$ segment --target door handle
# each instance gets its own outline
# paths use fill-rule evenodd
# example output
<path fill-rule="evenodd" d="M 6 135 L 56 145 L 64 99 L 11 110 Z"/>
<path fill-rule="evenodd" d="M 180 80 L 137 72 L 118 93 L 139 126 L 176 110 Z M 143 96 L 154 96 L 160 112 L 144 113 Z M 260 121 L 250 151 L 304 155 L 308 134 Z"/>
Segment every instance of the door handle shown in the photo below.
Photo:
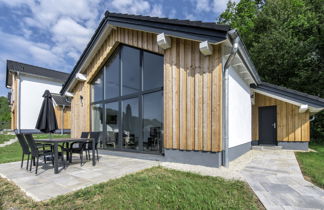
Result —
<path fill-rule="evenodd" d="M 272 124 L 273 128 L 276 128 L 276 122 L 275 122 Z"/>

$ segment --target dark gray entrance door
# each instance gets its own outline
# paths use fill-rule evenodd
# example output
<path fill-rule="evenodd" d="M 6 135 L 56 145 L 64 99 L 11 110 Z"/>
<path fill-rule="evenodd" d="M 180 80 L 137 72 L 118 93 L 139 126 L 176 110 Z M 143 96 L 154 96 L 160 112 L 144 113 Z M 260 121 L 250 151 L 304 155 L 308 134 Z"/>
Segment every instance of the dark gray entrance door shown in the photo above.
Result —
<path fill-rule="evenodd" d="M 266 107 L 259 107 L 259 144 L 264 144 L 273 145 L 277 144 L 277 139 L 276 141 L 277 135 L 276 126 L 277 122 L 276 117 L 276 106 L 268 106 Z"/>

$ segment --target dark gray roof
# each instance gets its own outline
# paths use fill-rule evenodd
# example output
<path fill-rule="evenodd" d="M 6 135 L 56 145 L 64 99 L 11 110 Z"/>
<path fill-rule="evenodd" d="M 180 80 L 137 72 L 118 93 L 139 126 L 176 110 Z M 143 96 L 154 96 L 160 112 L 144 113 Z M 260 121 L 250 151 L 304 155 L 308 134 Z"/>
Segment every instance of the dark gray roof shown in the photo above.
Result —
<path fill-rule="evenodd" d="M 264 82 L 263 82 L 257 86 L 253 85 L 252 88 L 275 95 L 294 101 L 304 104 L 308 104 L 316 108 L 324 108 L 324 99 L 319 97 L 308 94 L 294 90 Z"/>
<path fill-rule="evenodd" d="M 203 41 L 207 40 L 211 42 L 217 42 L 225 40 L 227 37 L 227 33 L 230 29 L 230 27 L 226 25 L 223 25 L 210 22 L 193 21 L 185 20 L 162 18 L 146 16 L 115 13 L 112 13 L 106 10 L 105 16 L 100 23 L 94 34 L 74 67 L 72 72 L 62 88 L 61 93 L 65 91 L 70 83 L 71 83 L 83 61 L 87 55 L 90 51 L 93 45 L 99 37 L 101 32 L 106 24 L 107 23 L 115 26 L 150 32 L 155 33 L 161 33 L 163 32 L 169 35 L 190 39 Z"/>
<path fill-rule="evenodd" d="M 71 104 L 70 99 L 64 96 L 59 95 L 61 94 L 51 93 L 52 97 L 52 98 L 55 102 L 57 105 L 61 106 L 65 105 L 63 106 L 70 106 Z"/>
<path fill-rule="evenodd" d="M 14 72 L 19 72 L 34 75 L 44 77 L 55 80 L 62 83 L 62 84 L 65 82 L 69 75 L 68 73 L 58 71 L 50 69 L 40 67 L 28 64 L 22 63 L 15 61 L 7 60 L 7 70 L 6 85 L 8 85 L 8 81 L 9 71 Z"/>
<path fill-rule="evenodd" d="M 167 24 L 170 26 L 184 26 L 193 27 L 196 29 L 198 28 L 211 30 L 222 31 L 226 32 L 230 30 L 231 29 L 229 25 L 217 24 L 214 22 L 207 22 L 197 21 L 187 20 L 173 19 L 156 17 L 137 15 L 126 14 L 116 13 L 112 13 L 108 11 L 106 11 L 105 15 L 111 20 L 118 20 L 114 18 L 118 18 L 119 21 L 126 20 L 130 21 L 131 20 L 139 21 L 152 22 L 153 24 L 157 24 L 161 23 L 163 24 Z"/>

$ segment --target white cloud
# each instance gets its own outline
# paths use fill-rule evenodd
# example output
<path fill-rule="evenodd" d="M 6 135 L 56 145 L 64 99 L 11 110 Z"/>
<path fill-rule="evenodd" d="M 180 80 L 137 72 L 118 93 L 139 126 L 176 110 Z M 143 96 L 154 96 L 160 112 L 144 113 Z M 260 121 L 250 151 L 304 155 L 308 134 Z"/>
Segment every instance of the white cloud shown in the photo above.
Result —
<path fill-rule="evenodd" d="M 10 34 L 0 31 L 0 37 L 7 41 L 3 42 L 0 42 L 0 48 L 2 49 L 0 52 L 0 57 L 4 60 L 11 59 L 29 63 L 34 64 L 50 67 L 51 66 L 59 68 L 63 68 L 62 64 L 64 63 L 63 58 L 53 53 L 50 46 L 46 44 L 42 43 L 34 42 L 28 40 L 23 37 L 15 35 Z"/>
<path fill-rule="evenodd" d="M 192 0 L 192 1 L 194 4 L 196 9 L 196 13 L 203 12 L 214 12 L 217 14 L 219 14 L 225 10 L 228 2 L 230 0 Z M 230 1 L 239 2 L 239 0 L 238 0 L 232 0 Z M 188 16 L 192 15 L 193 14 L 188 14 Z"/>
<path fill-rule="evenodd" d="M 53 35 L 53 40 L 59 45 L 66 45 L 70 47 L 74 48 L 80 51 L 82 51 L 84 48 L 91 35 L 93 30 L 85 27 L 70 18 L 62 18 L 58 20 L 58 22 L 52 27 L 51 31 Z"/>
<path fill-rule="evenodd" d="M 151 7 L 150 3 L 148 1 L 144 0 L 112 0 L 111 3 L 112 8 L 118 12 L 124 13 L 135 14 L 144 14 L 144 13 L 149 11 Z"/>
<path fill-rule="evenodd" d="M 71 71 L 72 67 L 79 57 L 99 23 L 104 16 L 104 11 L 107 9 L 114 12 L 155 16 L 162 17 L 166 15 L 163 12 L 163 1 L 154 2 L 150 0 L 48 0 L 0 0 L 0 6 L 4 5 L 9 8 L 8 12 L 14 14 L 14 18 L 19 18 L 17 26 L 11 25 L 11 28 L 15 26 L 14 33 L 7 31 L 6 27 L 0 27 L 0 69 L 0 79 L 5 77 L 2 70 L 5 69 L 5 60 L 10 59 L 54 69 L 67 71 Z M 174 17 L 176 13 L 174 9 L 169 14 Z M 0 14 L 0 18 L 7 18 L 1 16 Z"/>
<path fill-rule="evenodd" d="M 213 11 L 217 13 L 223 13 L 221 12 L 225 11 L 227 4 L 229 0 L 213 0 Z M 239 2 L 239 0 L 230 0 L 233 2 Z"/>
<path fill-rule="evenodd" d="M 162 5 L 158 4 L 160 5 L 153 5 L 151 12 L 147 15 L 149 16 L 158 17 L 164 17 L 164 15 Z"/>
<path fill-rule="evenodd" d="M 211 2 L 208 0 L 196 0 L 196 9 L 200 12 L 209 12 L 212 8 Z"/>

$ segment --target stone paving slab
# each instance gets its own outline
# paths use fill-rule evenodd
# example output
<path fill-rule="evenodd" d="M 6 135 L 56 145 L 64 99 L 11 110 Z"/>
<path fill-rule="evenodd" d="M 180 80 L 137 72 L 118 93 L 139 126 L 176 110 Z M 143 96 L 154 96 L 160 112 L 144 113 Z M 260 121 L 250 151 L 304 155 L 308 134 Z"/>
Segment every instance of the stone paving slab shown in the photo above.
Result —
<path fill-rule="evenodd" d="M 89 160 L 82 168 L 78 162 L 69 166 L 58 174 L 54 174 L 51 166 L 43 166 L 39 171 L 37 176 L 33 173 L 28 172 L 24 169 L 20 169 L 20 162 L 0 164 L 0 175 L 7 178 L 16 184 L 31 197 L 37 201 L 46 200 L 64 194 L 81 189 L 88 186 L 124 176 L 130 173 L 134 173 L 147 168 L 160 165 L 168 168 L 196 173 L 209 176 L 219 176 L 228 179 L 236 179 L 248 182 L 252 189 L 263 204 L 268 209 L 324 209 L 324 191 L 304 179 L 293 151 L 281 150 L 252 150 L 231 162 L 229 168 L 220 167 L 216 168 L 185 164 L 165 162 L 163 156 L 111 151 L 100 151 L 100 160 L 94 168 Z"/>
<path fill-rule="evenodd" d="M 92 161 L 88 161 L 81 167 L 78 159 L 75 158 L 74 163 L 69 165 L 63 170 L 61 170 L 59 174 L 55 174 L 51 165 L 43 165 L 39 166 L 39 172 L 36 176 L 34 172 L 34 166 L 32 172 L 20 168 L 20 162 L 15 162 L 3 164 L 0 164 L 0 176 L 8 179 L 17 185 L 29 196 L 36 201 L 41 201 L 50 199 L 60 195 L 68 193 L 96 184 L 121 177 L 131 173 L 134 173 L 160 164 L 152 158 L 140 158 L 140 159 L 118 156 L 104 154 L 100 154 L 100 159 L 96 166 L 92 167 Z"/>
<path fill-rule="evenodd" d="M 324 190 L 323 190 L 304 179 L 293 151 L 281 150 L 264 150 L 262 151 L 251 151 L 253 158 L 241 171 L 242 174 L 260 200 L 267 209 L 324 209 Z"/>

